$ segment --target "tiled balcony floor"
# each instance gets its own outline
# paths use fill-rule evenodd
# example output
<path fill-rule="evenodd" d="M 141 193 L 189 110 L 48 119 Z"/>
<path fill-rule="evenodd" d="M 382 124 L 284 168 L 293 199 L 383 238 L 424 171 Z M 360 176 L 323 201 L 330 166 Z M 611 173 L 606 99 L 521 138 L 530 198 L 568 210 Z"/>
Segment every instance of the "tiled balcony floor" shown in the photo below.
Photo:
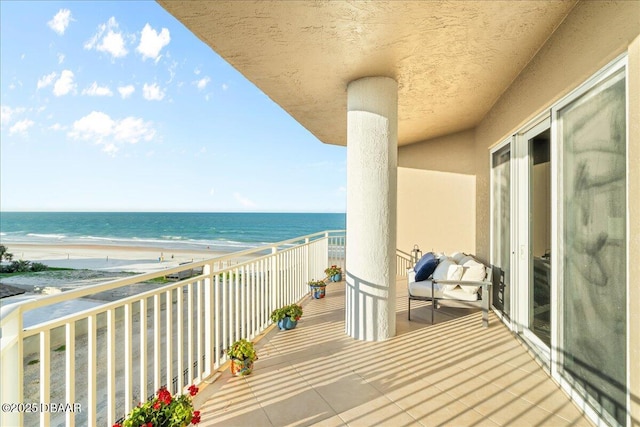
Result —
<path fill-rule="evenodd" d="M 327 286 L 327 298 L 319 300 L 304 300 L 304 315 L 294 330 L 282 332 L 272 329 L 257 345 L 259 358 L 251 375 L 243 378 L 231 377 L 228 370 L 211 386 L 214 394 L 201 408 L 203 426 L 433 426 L 592 426 L 589 422 L 539 367 L 525 349 L 493 314 L 489 329 L 482 328 L 480 311 L 448 308 L 455 316 L 438 313 L 435 326 L 430 324 L 430 310 L 423 304 L 412 302 L 412 322 L 407 322 L 406 281 L 400 280 L 398 284 L 397 336 L 384 342 L 363 342 L 354 340 L 344 334 L 344 282 Z"/>

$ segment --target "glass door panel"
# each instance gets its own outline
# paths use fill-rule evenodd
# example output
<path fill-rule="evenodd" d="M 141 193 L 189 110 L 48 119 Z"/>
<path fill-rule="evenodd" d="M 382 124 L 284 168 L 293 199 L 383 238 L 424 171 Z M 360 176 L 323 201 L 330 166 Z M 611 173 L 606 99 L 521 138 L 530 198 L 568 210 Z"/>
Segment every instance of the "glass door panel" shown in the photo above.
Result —
<path fill-rule="evenodd" d="M 625 68 L 613 73 L 557 111 L 559 145 L 562 161 L 560 172 L 561 214 L 558 246 L 560 259 L 561 320 L 560 353 L 563 372 L 586 391 L 588 400 L 594 401 L 603 409 L 611 424 L 625 425 L 627 409 L 627 258 L 628 238 L 626 226 L 627 216 L 627 188 L 626 85 Z"/>
<path fill-rule="evenodd" d="M 551 347 L 551 252 L 551 171 L 550 148 L 550 128 L 546 129 L 532 137 L 528 138 L 529 158 L 529 181 L 530 185 L 529 192 L 529 242 L 530 246 L 529 255 L 528 307 L 527 324 L 528 328 L 547 347 Z"/>
<path fill-rule="evenodd" d="M 494 307 L 508 319 L 510 315 L 510 285 L 511 263 L 511 171 L 511 151 L 510 144 L 507 145 L 492 154 L 492 192 L 493 196 L 492 205 L 492 263 L 494 267 L 494 282 L 492 299 Z"/>

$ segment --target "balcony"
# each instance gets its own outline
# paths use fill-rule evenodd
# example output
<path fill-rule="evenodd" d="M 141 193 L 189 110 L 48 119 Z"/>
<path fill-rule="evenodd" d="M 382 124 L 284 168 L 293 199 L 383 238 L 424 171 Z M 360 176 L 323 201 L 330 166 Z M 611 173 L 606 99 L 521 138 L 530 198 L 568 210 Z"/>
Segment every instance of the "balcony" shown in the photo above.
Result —
<path fill-rule="evenodd" d="M 428 304 L 414 304 L 411 323 L 407 321 L 406 280 L 400 276 L 410 261 L 399 252 L 397 291 L 397 336 L 383 342 L 361 342 L 344 334 L 344 282 L 329 285 L 326 299 L 308 300 L 306 281 L 320 277 L 330 262 L 344 266 L 344 232 L 323 232 L 232 255 L 114 281 L 2 307 L 2 402 L 68 403 L 81 406 L 81 412 L 2 413 L 1 425 L 111 425 L 130 411 L 131 407 L 164 385 L 176 394 L 195 382 L 202 390 L 194 402 L 200 408 L 204 425 L 267 425 L 591 425 L 574 404 L 563 394 L 501 322 L 492 315 L 490 328 L 482 328 L 478 310 L 447 307 L 438 310 L 435 325 L 431 325 Z M 251 376 L 239 379 L 229 375 L 224 350 L 239 337 L 257 341 L 259 359 Z M 61 304 L 78 303 L 96 293 L 135 288 L 130 296 L 102 304 L 76 305 L 82 309 L 34 325 L 29 314 Z M 275 307 L 303 300 L 305 313 L 295 330 L 280 333 L 270 324 L 269 314 Z M 148 281 L 162 275 L 178 276 L 178 281 L 159 285 Z M 187 268 L 194 277 L 180 274 Z"/>
<path fill-rule="evenodd" d="M 272 327 L 257 344 L 259 358 L 251 375 L 243 378 L 232 377 L 227 369 L 210 388 L 211 397 L 202 405 L 203 426 L 283 426 L 287 425 L 360 426 L 382 425 L 397 426 L 421 425 L 474 426 L 588 426 L 592 425 L 535 361 L 526 349 L 493 314 L 489 329 L 481 328 L 480 310 L 446 307 L 438 310 L 435 324 L 431 326 L 428 303 L 412 304 L 412 322 L 407 321 L 406 278 L 397 281 L 397 336 L 384 342 L 364 342 L 354 340 L 344 334 L 344 282 L 327 286 L 327 298 L 318 300 L 305 299 L 304 314 L 296 329 L 282 332 Z"/>

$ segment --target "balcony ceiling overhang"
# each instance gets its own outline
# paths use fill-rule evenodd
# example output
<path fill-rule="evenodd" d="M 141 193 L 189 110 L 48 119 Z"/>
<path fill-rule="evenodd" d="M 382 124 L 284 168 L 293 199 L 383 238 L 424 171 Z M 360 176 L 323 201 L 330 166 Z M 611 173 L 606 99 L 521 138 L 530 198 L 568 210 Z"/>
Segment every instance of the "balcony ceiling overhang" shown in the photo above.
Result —
<path fill-rule="evenodd" d="M 350 81 L 367 76 L 387 76 L 398 80 L 398 144 L 405 145 L 468 129 L 477 125 L 573 8 L 576 1 L 234 1 L 187 1 L 157 0 L 162 6 L 321 141 L 331 144 L 346 145 L 347 121 L 347 86 Z"/>

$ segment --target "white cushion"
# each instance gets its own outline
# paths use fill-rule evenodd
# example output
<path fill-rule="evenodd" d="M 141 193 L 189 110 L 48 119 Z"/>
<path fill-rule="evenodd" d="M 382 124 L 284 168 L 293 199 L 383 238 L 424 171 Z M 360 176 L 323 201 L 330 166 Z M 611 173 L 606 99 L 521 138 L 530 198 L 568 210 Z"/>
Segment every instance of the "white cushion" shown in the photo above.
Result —
<path fill-rule="evenodd" d="M 479 265 L 464 266 L 464 271 L 462 275 L 461 281 L 484 281 L 486 274 L 484 265 L 481 264 Z M 477 293 L 481 286 L 463 286 L 462 289 L 465 292 L 471 294 Z"/>
<path fill-rule="evenodd" d="M 449 256 L 452 258 L 459 264 L 461 259 L 465 257 L 466 256 L 464 253 L 460 252 L 455 252 Z"/>
<path fill-rule="evenodd" d="M 484 265 L 475 259 L 471 259 L 464 262 L 459 264 L 462 265 L 466 267 L 477 266 L 484 266 Z"/>
<path fill-rule="evenodd" d="M 438 280 L 446 280 L 449 266 L 456 264 L 453 259 L 446 257 L 442 257 L 438 265 L 433 273 L 433 279 Z"/>
<path fill-rule="evenodd" d="M 470 261 L 476 261 L 474 257 L 470 255 L 466 255 L 463 257 L 458 261 L 457 262 L 458 264 L 463 265 L 467 262 Z"/>
<path fill-rule="evenodd" d="M 444 257 L 440 261 L 433 274 L 433 280 L 448 280 L 448 271 L 450 266 L 456 266 L 455 262 L 452 258 Z M 443 289 L 448 290 L 452 290 L 457 285 L 443 285 Z"/>
<path fill-rule="evenodd" d="M 463 291 L 460 287 L 456 287 L 452 290 L 445 290 L 439 285 L 435 284 L 433 290 L 433 297 L 441 299 L 449 299 L 467 301 L 475 301 L 479 298 L 477 294 L 470 294 Z M 411 296 L 426 297 L 432 297 L 431 279 L 419 282 L 409 282 L 409 292 Z"/>
<path fill-rule="evenodd" d="M 449 266 L 447 274 L 447 280 L 460 280 L 463 274 L 464 268 L 463 266 L 455 264 L 453 264 Z"/>

